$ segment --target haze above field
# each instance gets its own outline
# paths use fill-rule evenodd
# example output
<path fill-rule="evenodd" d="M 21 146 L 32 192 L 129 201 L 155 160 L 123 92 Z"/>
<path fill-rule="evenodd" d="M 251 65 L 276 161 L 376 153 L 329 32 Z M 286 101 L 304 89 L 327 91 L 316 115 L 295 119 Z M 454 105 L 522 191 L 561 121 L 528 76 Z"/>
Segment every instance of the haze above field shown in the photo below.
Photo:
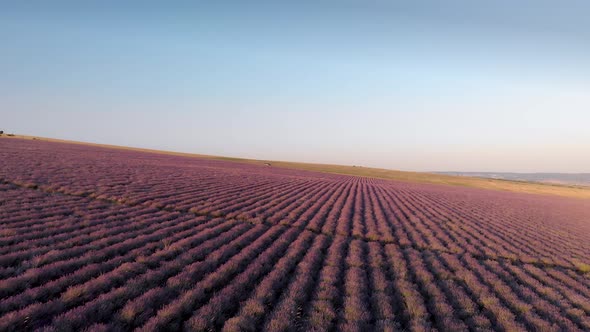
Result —
<path fill-rule="evenodd" d="M 89 7 L 71 2 L 0 5 L 0 72 L 0 129 L 49 137 L 206 154 L 263 159 L 354 165 L 421 171 L 435 170 L 509 172 L 586 172 L 590 170 L 589 90 L 590 64 L 590 24 L 587 18 L 590 4 L 581 0 L 553 5 L 548 1 L 498 1 L 485 5 L 468 1 L 393 3 L 381 1 L 333 1 L 285 3 L 225 2 L 173 5 L 108 2 Z"/>
<path fill-rule="evenodd" d="M 472 177 L 476 177 L 509 180 L 520 181 L 535 182 L 557 184 L 575 185 L 590 186 L 590 173 L 513 173 L 491 172 L 438 172 L 439 174 L 454 175 Z"/>

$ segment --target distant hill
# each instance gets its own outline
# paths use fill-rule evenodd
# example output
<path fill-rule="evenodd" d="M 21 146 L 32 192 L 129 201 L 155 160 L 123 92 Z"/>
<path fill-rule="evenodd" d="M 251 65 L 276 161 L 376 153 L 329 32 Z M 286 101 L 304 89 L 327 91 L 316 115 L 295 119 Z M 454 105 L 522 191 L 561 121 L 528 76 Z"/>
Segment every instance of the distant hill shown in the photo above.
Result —
<path fill-rule="evenodd" d="M 573 185 L 590 186 L 590 173 L 521 173 L 499 172 L 434 172 L 437 174 L 441 174 L 459 176 L 464 176 L 486 178 L 519 181 L 535 182 L 556 184 Z"/>
<path fill-rule="evenodd" d="M 483 173 L 439 172 L 413 172 L 357 166 L 322 164 L 282 161 L 261 160 L 216 156 L 139 148 L 74 141 L 16 134 L 10 137 L 2 135 L 0 139 L 15 140 L 34 140 L 74 144 L 90 146 L 148 152 L 152 153 L 210 159 L 252 164 L 275 168 L 286 168 L 347 175 L 377 178 L 399 181 L 425 183 L 497 190 L 536 194 L 553 195 L 590 199 L 590 182 L 582 186 L 578 185 L 574 186 L 568 183 L 544 183 L 528 180 L 515 181 L 499 177 L 483 177 Z M 499 175 L 503 173 L 486 173 Z"/>

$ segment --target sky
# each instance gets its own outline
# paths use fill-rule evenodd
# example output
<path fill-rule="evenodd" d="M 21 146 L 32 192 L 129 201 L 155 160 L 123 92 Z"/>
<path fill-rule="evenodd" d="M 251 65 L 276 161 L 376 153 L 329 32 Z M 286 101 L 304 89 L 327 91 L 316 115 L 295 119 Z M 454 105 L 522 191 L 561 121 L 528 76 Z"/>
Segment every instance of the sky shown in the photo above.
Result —
<path fill-rule="evenodd" d="M 262 159 L 358 165 L 419 171 L 590 172 L 590 22 L 588 1 L 422 1 L 317 1 L 272 1 L 118 2 L 32 1 L 0 4 L 0 129 L 21 134 L 196 153 Z"/>

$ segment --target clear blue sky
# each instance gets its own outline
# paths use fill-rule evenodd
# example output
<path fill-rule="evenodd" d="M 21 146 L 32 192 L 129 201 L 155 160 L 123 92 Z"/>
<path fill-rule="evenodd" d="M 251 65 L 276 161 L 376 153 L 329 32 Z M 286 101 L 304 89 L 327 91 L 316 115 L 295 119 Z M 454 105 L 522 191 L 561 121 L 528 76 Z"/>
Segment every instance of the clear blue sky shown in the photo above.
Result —
<path fill-rule="evenodd" d="M 23 5 L 0 3 L 0 127 L 6 131 L 50 137 L 209 154 L 269 159 L 364 165 L 407 170 L 590 172 L 590 3 L 586 1 L 319 1 L 214 1 L 165 3 L 107 1 L 95 6 L 73 2 L 30 1 Z"/>

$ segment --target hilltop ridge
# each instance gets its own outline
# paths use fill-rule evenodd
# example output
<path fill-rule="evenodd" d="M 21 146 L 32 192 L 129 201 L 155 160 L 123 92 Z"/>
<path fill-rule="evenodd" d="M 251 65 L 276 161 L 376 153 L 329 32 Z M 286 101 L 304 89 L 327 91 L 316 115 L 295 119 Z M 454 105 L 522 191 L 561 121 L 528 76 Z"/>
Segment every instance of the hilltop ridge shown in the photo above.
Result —
<path fill-rule="evenodd" d="M 105 144 L 76 141 L 27 135 L 15 134 L 9 137 L 3 134 L 0 138 L 37 140 L 94 146 L 109 148 L 139 151 L 153 153 L 220 160 L 261 165 L 269 164 L 273 167 L 277 167 L 347 175 L 402 181 L 466 187 L 544 195 L 552 195 L 577 198 L 590 199 L 590 187 L 584 186 L 553 183 L 543 183 L 506 179 L 476 177 L 435 173 L 402 171 L 369 167 L 327 164 L 322 164 L 287 161 L 263 160 L 218 156 L 193 153 L 179 152 Z"/>

